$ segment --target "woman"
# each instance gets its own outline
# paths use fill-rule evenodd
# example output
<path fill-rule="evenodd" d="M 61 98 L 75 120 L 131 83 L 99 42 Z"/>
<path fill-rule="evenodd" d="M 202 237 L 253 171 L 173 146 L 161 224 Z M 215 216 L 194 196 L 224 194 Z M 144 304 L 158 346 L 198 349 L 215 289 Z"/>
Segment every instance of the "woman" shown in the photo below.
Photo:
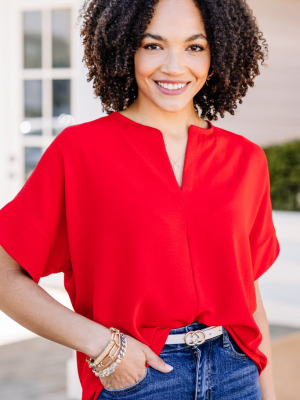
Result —
<path fill-rule="evenodd" d="M 1 309 L 23 326 L 48 339 L 77 350 L 78 373 L 83 389 L 82 399 L 196 399 L 275 399 L 271 360 L 270 336 L 257 280 L 273 263 L 279 254 L 279 245 L 273 223 L 268 165 L 263 149 L 241 135 L 214 126 L 211 121 L 235 109 L 259 72 L 258 64 L 264 61 L 267 47 L 250 9 L 243 0 L 220 1 L 166 0 L 94 0 L 86 3 L 81 12 L 88 80 L 93 80 L 95 92 L 108 115 L 90 122 L 69 127 L 56 137 L 17 196 L 0 210 L 1 278 Z M 75 313 L 60 305 L 37 285 L 41 277 L 64 271 L 65 282 Z"/>

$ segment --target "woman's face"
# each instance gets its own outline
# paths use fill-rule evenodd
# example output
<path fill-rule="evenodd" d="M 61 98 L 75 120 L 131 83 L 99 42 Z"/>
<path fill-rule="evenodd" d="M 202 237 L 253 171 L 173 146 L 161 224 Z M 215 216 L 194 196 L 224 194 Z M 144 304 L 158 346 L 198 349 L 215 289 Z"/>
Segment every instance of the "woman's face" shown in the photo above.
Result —
<path fill-rule="evenodd" d="M 138 87 L 138 102 L 151 102 L 162 110 L 175 112 L 182 110 L 186 107 L 190 108 L 193 103 L 193 98 L 205 84 L 210 66 L 210 51 L 200 10 L 196 6 L 192 0 L 160 0 L 155 9 L 153 17 L 145 32 L 140 46 L 135 55 L 135 76 Z M 181 89 L 173 90 L 159 86 L 158 81 L 164 84 L 179 82 L 186 85 Z"/>

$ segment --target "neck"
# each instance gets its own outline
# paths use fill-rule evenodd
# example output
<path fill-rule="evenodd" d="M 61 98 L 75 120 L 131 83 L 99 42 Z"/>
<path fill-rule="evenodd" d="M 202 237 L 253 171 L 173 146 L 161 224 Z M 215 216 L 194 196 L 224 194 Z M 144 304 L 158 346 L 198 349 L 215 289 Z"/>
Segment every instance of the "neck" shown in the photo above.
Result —
<path fill-rule="evenodd" d="M 208 123 L 198 116 L 193 106 L 179 111 L 168 111 L 161 109 L 150 107 L 146 107 L 136 100 L 124 113 L 126 116 L 139 123 L 159 129 L 159 130 L 174 137 L 179 137 L 187 133 L 191 124 L 206 129 L 210 128 L 209 127 Z"/>

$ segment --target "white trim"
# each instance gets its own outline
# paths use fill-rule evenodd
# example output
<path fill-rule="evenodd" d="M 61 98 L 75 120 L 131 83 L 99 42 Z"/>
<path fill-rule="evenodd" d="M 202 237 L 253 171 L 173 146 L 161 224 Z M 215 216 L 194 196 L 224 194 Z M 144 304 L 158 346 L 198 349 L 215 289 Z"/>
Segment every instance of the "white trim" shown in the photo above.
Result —
<path fill-rule="evenodd" d="M 41 10 L 42 14 L 42 69 L 43 71 L 45 67 L 50 69 L 52 65 L 52 47 L 51 26 L 51 12 L 50 8 L 45 10 Z M 22 72 L 24 73 L 24 69 Z M 36 70 L 33 71 L 36 72 Z"/>
<path fill-rule="evenodd" d="M 76 10 L 77 5 L 74 6 L 74 1 L 70 0 L 54 0 L 41 2 L 40 0 L 14 0 L 13 6 L 15 10 L 24 11 L 38 11 L 42 10 L 59 9 L 57 10 L 68 8 L 75 8 Z"/>
<path fill-rule="evenodd" d="M 76 70 L 71 68 L 57 68 L 53 69 L 49 68 L 44 68 L 40 69 L 25 69 L 20 72 L 20 79 L 63 79 L 76 78 L 78 74 Z"/>

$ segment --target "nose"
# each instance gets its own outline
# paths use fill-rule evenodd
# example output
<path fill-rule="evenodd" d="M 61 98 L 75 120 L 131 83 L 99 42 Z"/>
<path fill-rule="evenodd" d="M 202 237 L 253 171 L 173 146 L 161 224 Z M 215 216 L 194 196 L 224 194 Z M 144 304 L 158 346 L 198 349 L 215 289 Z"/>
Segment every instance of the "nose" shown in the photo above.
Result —
<path fill-rule="evenodd" d="M 181 74 L 186 71 L 185 70 L 184 64 L 183 64 L 181 55 L 176 51 L 175 50 L 167 53 L 164 61 L 161 67 L 161 72 L 171 75 L 177 75 Z"/>

